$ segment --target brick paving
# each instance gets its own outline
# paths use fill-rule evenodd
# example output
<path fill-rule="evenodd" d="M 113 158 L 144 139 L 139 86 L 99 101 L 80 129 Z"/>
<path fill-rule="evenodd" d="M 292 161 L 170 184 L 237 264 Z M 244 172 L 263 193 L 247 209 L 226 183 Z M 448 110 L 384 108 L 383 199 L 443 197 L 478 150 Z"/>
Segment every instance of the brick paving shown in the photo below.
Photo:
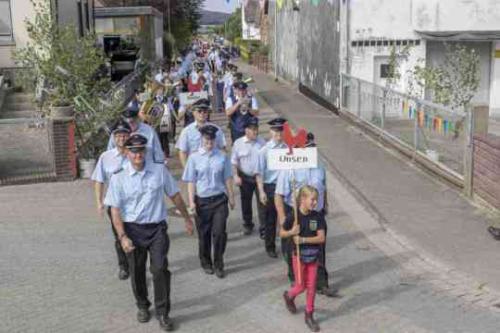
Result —
<path fill-rule="evenodd" d="M 129 281 L 119 281 L 109 222 L 96 217 L 91 182 L 82 180 L 70 183 L 54 183 L 4 187 L 0 188 L 0 308 L 0 332 L 140 332 L 160 332 L 157 321 L 139 325 L 135 318 L 135 307 Z M 329 215 L 328 264 L 333 283 L 340 288 L 342 297 L 330 299 L 317 295 L 317 316 L 324 332 L 497 332 L 500 325 L 500 314 L 490 306 L 480 306 L 455 294 L 460 288 L 469 289 L 467 281 L 459 284 L 461 273 L 449 271 L 450 279 L 455 284 L 448 289 L 443 287 L 443 278 L 431 276 L 423 256 L 404 244 L 379 223 L 339 179 L 329 173 L 333 212 Z M 302 314 L 289 315 L 280 296 L 287 287 L 284 261 L 266 257 L 262 242 L 256 234 L 246 237 L 242 235 L 239 207 L 230 214 L 228 245 L 225 258 L 228 276 L 223 280 L 205 275 L 199 267 L 196 238 L 185 236 L 182 220 L 174 217 L 169 219 L 169 234 L 172 240 L 169 254 L 170 268 L 173 274 L 172 315 L 183 332 L 306 332 Z M 297 302 L 300 312 L 305 307 L 302 295 Z M 267 118 L 274 113 L 264 105 L 263 111 Z M 170 167 L 180 174 L 173 160 Z"/>

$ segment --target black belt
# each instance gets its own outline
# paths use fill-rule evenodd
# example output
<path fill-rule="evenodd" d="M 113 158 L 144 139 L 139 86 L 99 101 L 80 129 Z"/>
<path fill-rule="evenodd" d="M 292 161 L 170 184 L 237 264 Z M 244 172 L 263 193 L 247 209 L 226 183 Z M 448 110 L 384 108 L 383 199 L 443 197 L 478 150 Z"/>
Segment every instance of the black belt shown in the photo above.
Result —
<path fill-rule="evenodd" d="M 225 192 L 220 194 L 208 197 L 203 197 L 196 196 L 195 199 L 199 204 L 208 204 L 216 202 L 221 200 L 225 198 L 226 196 Z"/>
<path fill-rule="evenodd" d="M 256 175 L 252 176 L 246 174 L 240 170 L 238 168 L 238 176 L 244 181 L 250 183 L 256 183 Z"/>
<path fill-rule="evenodd" d="M 135 222 L 128 222 L 124 221 L 123 223 L 126 223 L 140 225 L 141 227 L 144 226 L 144 228 L 151 228 L 155 227 L 159 224 L 165 223 L 166 225 L 166 220 L 161 220 L 163 221 L 155 222 L 140 223 L 133 221 Z"/>

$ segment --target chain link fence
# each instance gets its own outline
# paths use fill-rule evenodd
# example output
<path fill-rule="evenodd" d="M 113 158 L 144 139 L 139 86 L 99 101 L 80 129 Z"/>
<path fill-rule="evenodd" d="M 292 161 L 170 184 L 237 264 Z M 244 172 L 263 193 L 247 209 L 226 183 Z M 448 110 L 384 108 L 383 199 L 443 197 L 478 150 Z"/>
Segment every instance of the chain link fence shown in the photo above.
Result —
<path fill-rule="evenodd" d="M 464 155 L 466 151 L 468 118 L 464 112 L 458 111 L 410 96 L 385 87 L 344 74 L 341 74 L 341 107 L 343 111 L 348 113 L 364 123 L 378 130 L 397 144 L 416 154 L 457 177 L 463 179 L 464 171 Z"/>

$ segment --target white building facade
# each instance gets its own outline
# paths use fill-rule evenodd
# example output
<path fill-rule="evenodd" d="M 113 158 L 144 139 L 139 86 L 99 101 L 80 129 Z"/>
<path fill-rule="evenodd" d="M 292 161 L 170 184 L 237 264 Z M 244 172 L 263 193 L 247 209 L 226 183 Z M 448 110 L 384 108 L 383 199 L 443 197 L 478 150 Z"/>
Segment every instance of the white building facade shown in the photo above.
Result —
<path fill-rule="evenodd" d="M 379 84 L 385 85 L 385 76 L 391 50 L 393 46 L 400 50 L 410 45 L 408 60 L 402 62 L 399 70 L 402 75 L 401 79 L 395 83 L 395 89 L 406 92 L 408 88 L 406 71 L 414 68 L 420 61 L 429 65 L 436 65 L 443 62 L 445 51 L 444 43 L 462 43 L 477 50 L 480 57 L 480 87 L 473 100 L 473 104 L 485 104 L 490 106 L 490 116 L 500 118 L 500 1 L 480 0 L 374 0 L 368 1 L 340 0 L 340 28 L 342 32 L 340 51 L 341 69 L 350 75 Z"/>

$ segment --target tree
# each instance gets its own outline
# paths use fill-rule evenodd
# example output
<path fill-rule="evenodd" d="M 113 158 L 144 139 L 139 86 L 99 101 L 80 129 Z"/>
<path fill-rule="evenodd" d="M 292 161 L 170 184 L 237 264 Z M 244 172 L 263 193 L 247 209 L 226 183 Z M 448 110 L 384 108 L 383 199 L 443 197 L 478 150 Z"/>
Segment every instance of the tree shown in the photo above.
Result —
<path fill-rule="evenodd" d="M 71 105 L 76 96 L 82 96 L 87 99 L 92 100 L 109 87 L 109 79 L 99 75 L 100 71 L 105 65 L 105 59 L 102 50 L 95 45 L 95 36 L 91 35 L 79 36 L 75 26 L 71 25 L 62 26 L 58 25 L 52 14 L 50 6 L 50 0 L 43 0 L 37 1 L 31 0 L 35 13 L 35 18 L 25 21 L 29 39 L 26 46 L 14 51 L 14 58 L 18 66 L 24 68 L 24 79 L 21 83 L 25 89 L 31 90 L 42 81 L 48 90 L 49 103 L 54 106 Z"/>
<path fill-rule="evenodd" d="M 453 109 L 463 109 L 466 111 L 479 87 L 479 56 L 475 50 L 458 43 L 452 45 L 444 43 L 446 49 L 444 63 L 439 66 L 428 66 L 422 65 L 423 60 L 415 67 L 411 73 L 418 86 L 423 90 L 427 90 L 432 93 L 432 98 L 434 102 L 449 106 Z"/>
<path fill-rule="evenodd" d="M 241 38 L 242 35 L 241 8 L 237 8 L 235 12 L 226 20 L 225 24 L 226 28 L 225 29 L 225 38 L 233 42 L 234 42 L 236 38 Z"/>

